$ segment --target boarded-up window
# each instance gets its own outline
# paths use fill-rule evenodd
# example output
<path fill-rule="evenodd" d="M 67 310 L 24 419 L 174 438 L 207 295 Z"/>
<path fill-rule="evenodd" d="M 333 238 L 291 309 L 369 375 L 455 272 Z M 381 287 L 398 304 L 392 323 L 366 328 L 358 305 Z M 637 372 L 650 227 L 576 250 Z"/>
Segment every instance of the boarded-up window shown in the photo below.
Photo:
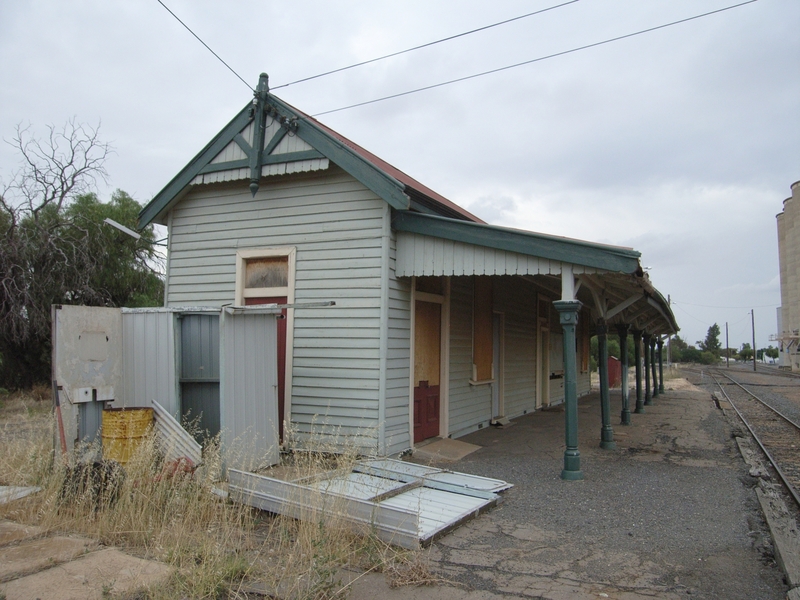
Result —
<path fill-rule="evenodd" d="M 414 352 L 415 356 L 414 379 L 414 386 L 418 386 L 420 381 L 426 381 L 429 387 L 440 385 L 441 305 L 436 303 L 416 301 L 415 306 L 415 343 Z"/>
<path fill-rule="evenodd" d="M 484 381 L 492 379 L 493 341 L 493 296 L 492 279 L 487 276 L 475 276 L 474 281 L 473 326 L 473 359 L 474 377 L 476 381 Z"/>
<path fill-rule="evenodd" d="M 245 263 L 245 288 L 279 288 L 288 286 L 288 256 L 276 256 L 274 257 L 266 257 L 247 259 Z"/>

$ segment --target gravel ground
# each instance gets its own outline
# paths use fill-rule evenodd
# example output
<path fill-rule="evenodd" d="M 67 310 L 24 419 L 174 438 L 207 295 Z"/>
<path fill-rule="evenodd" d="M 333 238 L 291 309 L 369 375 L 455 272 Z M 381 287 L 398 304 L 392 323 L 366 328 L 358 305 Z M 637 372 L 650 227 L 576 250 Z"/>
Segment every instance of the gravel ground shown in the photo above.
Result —
<path fill-rule="evenodd" d="M 514 427 L 479 431 L 461 439 L 484 447 L 448 468 L 506 480 L 514 484 L 501 506 L 435 543 L 430 555 L 447 576 L 473 589 L 506 596 L 548 598 L 574 597 L 671 598 L 675 597 L 783 599 L 786 589 L 773 558 L 770 539 L 753 488 L 757 484 L 739 455 L 732 436 L 733 426 L 710 400 L 710 395 L 695 388 L 669 391 L 655 399 L 644 415 L 633 415 L 633 426 L 619 427 L 620 393 L 612 393 L 612 414 L 618 450 L 600 450 L 600 413 L 597 395 L 581 400 L 579 411 L 583 482 L 565 482 L 560 479 L 563 449 L 563 412 L 557 408 L 516 419 Z"/>

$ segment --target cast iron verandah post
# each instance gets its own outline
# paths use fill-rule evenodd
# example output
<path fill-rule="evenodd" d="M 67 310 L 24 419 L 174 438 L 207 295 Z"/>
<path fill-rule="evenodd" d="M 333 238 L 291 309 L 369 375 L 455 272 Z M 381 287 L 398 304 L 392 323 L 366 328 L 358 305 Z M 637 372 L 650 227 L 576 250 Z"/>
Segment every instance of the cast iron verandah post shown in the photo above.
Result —
<path fill-rule="evenodd" d="M 645 412 L 642 394 L 642 330 L 634 330 L 633 333 L 634 338 L 635 364 L 636 394 L 636 398 L 635 413 L 640 414 Z"/>
<path fill-rule="evenodd" d="M 561 474 L 561 478 L 567 480 L 583 480 L 583 474 L 580 468 L 580 453 L 578 449 L 577 398 L 576 338 L 575 340 L 575 331 L 578 318 L 578 313 L 583 303 L 577 300 L 562 300 L 553 302 L 553 304 L 560 315 L 560 321 L 563 331 L 564 394 L 565 392 L 565 433 L 566 449 L 564 453 L 564 467 Z"/>
<path fill-rule="evenodd" d="M 642 337 L 643 338 L 645 383 L 645 400 L 644 405 L 647 406 L 652 404 L 652 400 L 650 380 L 650 374 L 651 370 L 650 363 L 650 334 L 644 333 Z"/>
<path fill-rule="evenodd" d="M 664 386 L 663 363 L 663 341 L 660 337 L 657 342 L 658 369 L 659 371 L 659 393 L 664 393 Z"/>
<path fill-rule="evenodd" d="M 650 341 L 651 365 L 652 373 L 653 389 L 652 394 L 652 398 L 656 398 L 659 394 L 659 389 L 657 368 L 656 357 L 656 336 L 652 335 Z"/>
<path fill-rule="evenodd" d="M 604 449 L 616 449 L 616 445 L 614 441 L 613 430 L 610 423 L 610 408 L 609 389 L 608 366 L 607 331 L 607 327 L 606 323 L 601 321 L 596 325 L 596 332 L 598 340 L 600 390 L 601 410 L 601 418 L 602 422 L 601 431 L 601 440 L 600 447 Z"/>
<path fill-rule="evenodd" d="M 620 344 L 621 374 L 621 398 L 622 402 L 621 421 L 621 425 L 630 425 L 631 421 L 631 414 L 629 406 L 628 372 L 627 337 L 628 335 L 629 325 L 625 324 L 617 324 L 617 330 Z"/>

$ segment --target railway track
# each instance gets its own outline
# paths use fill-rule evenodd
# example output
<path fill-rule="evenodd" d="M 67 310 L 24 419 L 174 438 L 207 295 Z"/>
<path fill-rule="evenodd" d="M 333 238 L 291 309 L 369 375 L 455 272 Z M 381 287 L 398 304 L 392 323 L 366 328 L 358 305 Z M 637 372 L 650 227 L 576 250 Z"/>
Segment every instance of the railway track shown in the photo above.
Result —
<path fill-rule="evenodd" d="M 705 371 L 715 382 L 720 391 L 730 403 L 765 454 L 795 502 L 796 506 L 800 509 L 800 423 L 769 404 L 744 385 L 720 369 L 710 368 Z"/>

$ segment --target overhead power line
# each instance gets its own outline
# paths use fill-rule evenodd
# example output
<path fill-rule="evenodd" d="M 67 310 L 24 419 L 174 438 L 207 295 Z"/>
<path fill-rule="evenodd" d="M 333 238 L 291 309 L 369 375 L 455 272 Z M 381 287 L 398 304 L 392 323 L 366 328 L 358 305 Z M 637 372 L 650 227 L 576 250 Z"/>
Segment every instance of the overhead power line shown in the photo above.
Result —
<path fill-rule="evenodd" d="M 241 81 L 255 94 L 255 90 L 226 62 L 213 50 L 185 23 L 168 7 L 164 3 L 162 0 L 156 0 L 166 10 L 185 28 L 210 52 Z"/>
<path fill-rule="evenodd" d="M 464 32 L 426 43 L 371 59 L 360 62 L 307 77 L 291 82 L 272 87 L 273 90 L 286 87 L 311 80 L 376 62 L 403 54 L 435 45 L 499 26 L 563 7 L 577 2 L 580 0 L 569 0 L 569 1 L 543 9 L 525 14 Z"/>
<path fill-rule="evenodd" d="M 515 68 L 599 46 L 644 34 L 730 10 L 758 1 L 759 0 L 749 0 L 712 11 L 623 35 L 536 58 L 474 74 L 434 84 L 346 106 L 317 113 L 311 116 L 316 117 L 346 110 L 433 89 Z"/>

